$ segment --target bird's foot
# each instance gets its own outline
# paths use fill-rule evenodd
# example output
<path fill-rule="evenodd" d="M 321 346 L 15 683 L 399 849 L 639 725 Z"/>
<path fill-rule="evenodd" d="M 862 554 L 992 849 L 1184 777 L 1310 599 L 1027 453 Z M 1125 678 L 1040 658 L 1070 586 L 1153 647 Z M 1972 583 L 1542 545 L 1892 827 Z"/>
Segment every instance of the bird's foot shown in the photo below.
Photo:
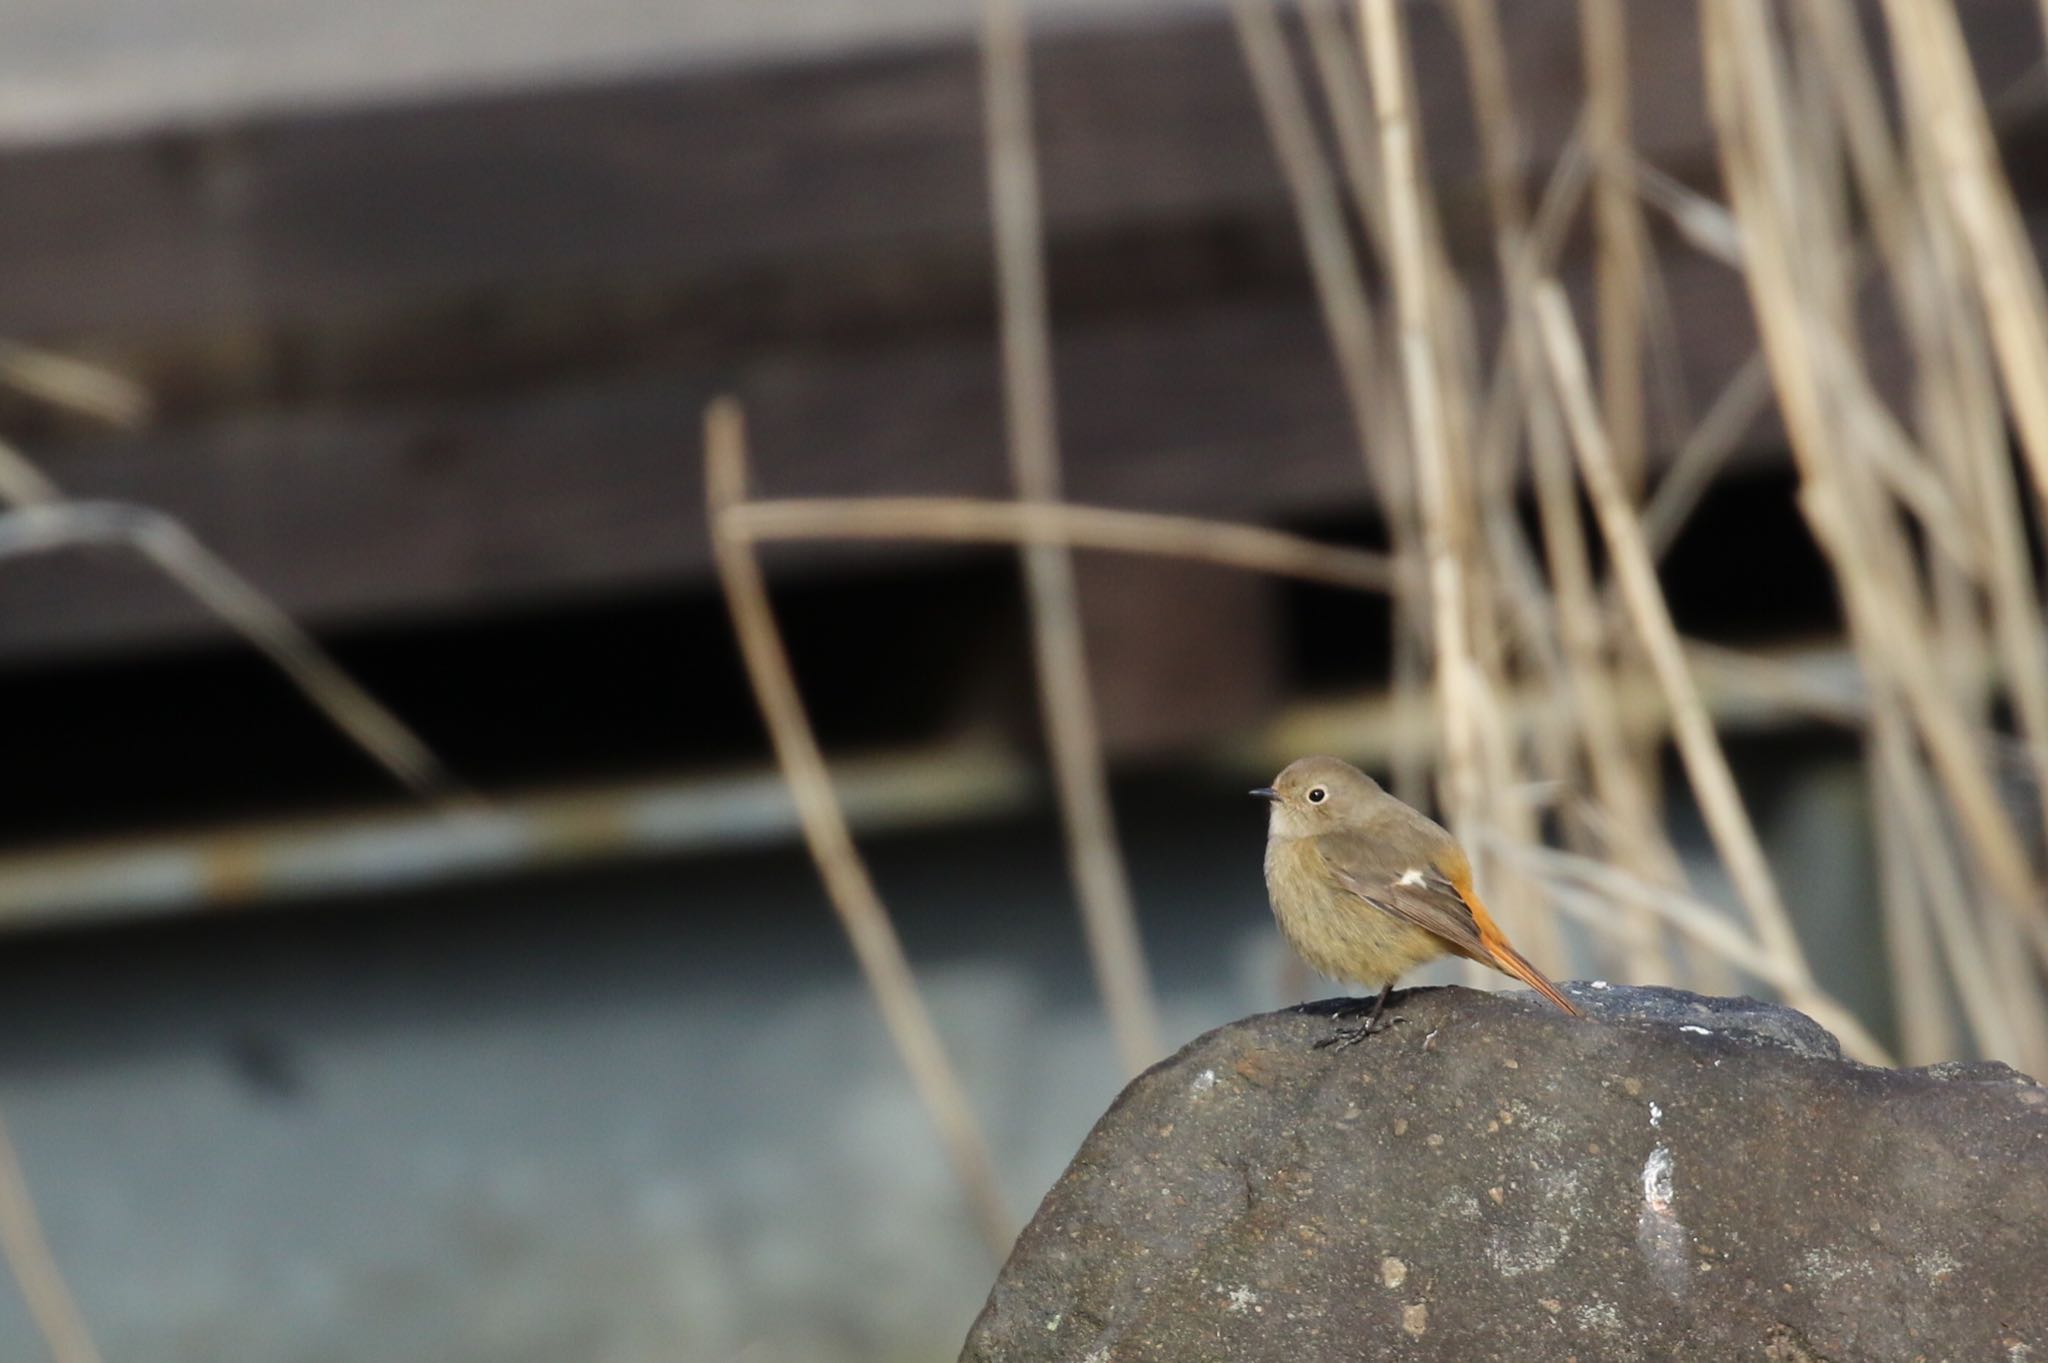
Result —
<path fill-rule="evenodd" d="M 1373 1016 L 1360 1026 L 1340 1028 L 1328 1036 L 1313 1043 L 1313 1049 L 1346 1048 L 1360 1043 L 1375 1035 L 1387 1031 L 1405 1019 L 1398 1017 Z"/>
<path fill-rule="evenodd" d="M 1325 999 L 1301 1003 L 1293 1006 L 1290 1011 L 1306 1016 L 1323 1017 L 1338 1020 L 1373 1016 L 1382 1005 L 1379 996 L 1362 996 Z"/>

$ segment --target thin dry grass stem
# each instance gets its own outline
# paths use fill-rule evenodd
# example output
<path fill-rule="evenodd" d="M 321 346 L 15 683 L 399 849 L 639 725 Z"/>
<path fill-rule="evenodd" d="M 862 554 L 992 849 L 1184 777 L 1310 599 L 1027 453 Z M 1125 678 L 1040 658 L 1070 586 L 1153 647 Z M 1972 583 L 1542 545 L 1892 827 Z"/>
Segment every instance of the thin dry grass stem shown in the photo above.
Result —
<path fill-rule="evenodd" d="M 1947 980 L 1929 919 L 1930 912 L 1917 879 L 1917 866 L 1904 841 L 1906 835 L 1895 789 L 1872 764 L 1871 777 L 1876 851 L 1879 863 L 1879 893 L 1892 1002 L 1897 1014 L 1901 1058 L 1907 1065 L 1924 1065 L 1960 1054 L 1960 1037 L 1953 1023 Z"/>
<path fill-rule="evenodd" d="M 272 662 L 331 723 L 410 791 L 452 809 L 470 808 L 474 802 L 425 742 L 349 675 L 287 614 L 215 556 L 178 521 L 152 509 L 117 503 L 45 501 L 0 513 L 0 561 L 78 546 L 112 546 L 135 551 Z"/>
<path fill-rule="evenodd" d="M 0 338 L 0 382 L 50 405 L 87 415 L 111 426 L 127 429 L 139 426 L 149 418 L 153 404 L 146 389 L 126 377 L 104 367 Z"/>
<path fill-rule="evenodd" d="M 1518 173 L 1521 156 L 1513 98 L 1494 0 L 1455 0 L 1453 14 L 1465 54 L 1496 234 L 1496 252 L 1509 295 L 1511 361 L 1502 367 L 1514 374 L 1530 448 L 1539 515 L 1564 658 L 1555 675 L 1572 711 L 1600 807 L 1608 814 L 1614 854 L 1638 871 L 1667 883 L 1681 882 L 1677 861 L 1665 840 L 1618 723 L 1605 629 L 1598 609 L 1570 459 L 1549 385 L 1544 378 L 1541 345 L 1534 328 L 1533 292 L 1537 278 Z M 1670 981 L 1670 966 L 1653 926 L 1643 922 L 1632 935 L 1631 975 L 1646 983 Z M 1569 766 L 1554 775 L 1568 780 Z"/>
<path fill-rule="evenodd" d="M 1398 467 L 1397 450 L 1384 447 L 1384 430 L 1375 414 L 1382 405 L 1375 317 L 1356 250 L 1347 227 L 1338 186 L 1318 138 L 1307 98 L 1288 52 L 1286 38 L 1272 0 L 1231 0 L 1231 15 L 1267 131 L 1290 194 L 1320 308 L 1361 449 L 1393 528 L 1406 495 L 1405 472 Z"/>
<path fill-rule="evenodd" d="M 61 500 L 63 493 L 36 465 L 4 440 L 0 440 L 0 503 L 15 507 L 27 507 Z"/>
<path fill-rule="evenodd" d="M 754 540 L 922 540 L 966 543 L 1041 544 L 1184 559 L 1372 593 L 1391 593 L 1396 587 L 1396 566 L 1387 556 L 1239 523 L 1069 504 L 990 501 L 962 498 L 765 499 L 733 507 L 727 518 L 729 532 Z"/>
<path fill-rule="evenodd" d="M 1680 322 L 1670 291 L 1664 256 L 1652 246 L 1647 246 L 1643 279 L 1644 301 L 1644 337 L 1651 388 L 1645 403 L 1652 424 L 1648 438 L 1658 449 L 1672 449 L 1692 427 L 1695 416 L 1690 382 L 1687 376 Z M 1643 233 L 1648 238 L 1647 222 Z"/>
<path fill-rule="evenodd" d="M 1495 814 L 1497 787 L 1490 781 L 1485 736 L 1489 726 L 1500 723 L 1494 683 L 1500 663 L 1481 541 L 1464 397 L 1469 387 L 1459 356 L 1466 353 L 1451 273 L 1443 254 L 1428 190 L 1407 40 L 1398 0 L 1360 0 L 1362 39 L 1379 133 L 1389 229 L 1397 340 L 1428 579 L 1435 682 L 1442 736 L 1444 801 L 1451 824 L 1462 832 Z M 1533 926 L 1527 886 L 1511 885 L 1495 891 L 1522 925 Z"/>
<path fill-rule="evenodd" d="M 54 1363 L 100 1363 L 101 1357 L 85 1320 L 60 1271 L 45 1234 L 15 1146 L 4 1122 L 0 1122 L 0 1248 Z"/>
<path fill-rule="evenodd" d="M 1776 988 L 1791 1003 L 1835 1034 L 1851 1056 L 1872 1064 L 1892 1064 L 1889 1052 L 1852 1012 L 1779 954 L 1753 941 L 1719 909 L 1681 891 L 1643 879 L 1604 862 L 1552 848 L 1531 845 L 1481 833 L 1503 859 L 1519 865 L 1544 881 L 1559 908 L 1599 931 L 1613 931 L 1613 904 L 1632 900 L 1713 957 Z"/>
<path fill-rule="evenodd" d="M 1408 80 L 1406 41 L 1396 0 L 1363 0 L 1363 37 L 1381 139 L 1398 318 L 1399 349 L 1428 566 L 1438 702 L 1442 714 L 1448 806 L 1455 824 L 1475 827 L 1487 804 L 1475 709 L 1482 703 L 1471 648 L 1470 608 L 1464 579 L 1472 540 L 1469 510 L 1458 505 L 1458 480 L 1452 465 L 1462 463 L 1462 453 L 1449 449 L 1438 370 L 1433 291 L 1437 273 L 1426 240 L 1429 216 L 1425 205 L 1419 141 Z"/>
<path fill-rule="evenodd" d="M 1753 352 L 1734 373 L 1679 447 L 1641 513 L 1644 534 L 1654 560 L 1663 560 L 1705 493 L 1767 407 L 1771 394 L 1769 369 L 1761 352 Z"/>
<path fill-rule="evenodd" d="M 1813 335 L 1820 313 L 1800 304 L 1810 272 L 1804 256 L 1816 249 L 1835 253 L 1833 243 L 1815 243 L 1799 208 L 1798 174 L 1789 158 L 1783 100 L 1763 14 L 1744 6 L 1715 0 L 1702 10 L 1710 102 L 1731 197 L 1745 232 L 1746 278 L 1802 476 L 1801 505 L 1835 572 L 1865 664 L 1890 672 L 1953 805 L 1956 826 L 1969 841 L 1994 902 L 2048 962 L 2048 919 L 2041 914 L 2028 860 L 1983 768 L 1979 747 L 1932 660 L 1910 574 L 1911 557 L 1885 515 L 1874 513 L 1870 489 L 1856 478 L 1858 465 L 1836 446 L 1841 403 L 1857 399 L 1855 392 L 1824 391 L 1814 357 L 1826 348 Z"/>
<path fill-rule="evenodd" d="M 1672 732 L 1709 832 L 1749 913 L 1760 941 L 1794 976 L 1811 977 L 1773 876 L 1685 657 L 1660 589 L 1642 530 L 1604 441 L 1577 335 L 1562 288 L 1550 281 L 1540 287 L 1536 304 L 1551 372 L 1579 460 L 1584 482 L 1641 644 L 1671 710 Z"/>
<path fill-rule="evenodd" d="M 1916 516 L 1938 549 L 1975 579 L 1985 568 L 1975 539 L 1976 527 L 1966 522 L 1939 473 L 1925 463 L 1917 446 L 1870 387 L 1866 373 L 1846 351 L 1837 333 L 1817 328 L 1812 331 L 1817 369 L 1847 401 L 1841 403 L 1844 432 L 1851 446 L 1867 459 L 1862 472 Z"/>
<path fill-rule="evenodd" d="M 1874 218 L 1889 229 L 1898 309 L 1907 320 L 1920 365 L 1922 419 L 1983 543 L 1992 630 L 2021 730 L 2037 752 L 2048 752 L 2048 641 L 2044 636 L 2002 413 L 1997 402 L 1994 364 L 1980 310 L 1958 305 L 1971 286 L 1972 254 L 1959 244 L 1958 199 L 1947 192 L 1942 141 L 1932 128 L 1916 125 L 1913 146 L 1927 170 L 1917 178 L 1918 213 L 1891 147 L 1870 59 L 1852 17 L 1838 0 L 1813 17 L 1837 51 L 1846 105 L 1854 104 L 1856 126 L 1867 127 L 1867 194 Z M 1951 624 L 1946 657 L 1966 646 L 1976 621 L 1950 602 L 1956 594 L 1946 575 L 1938 580 Z M 2037 782 L 2048 773 L 2038 758 L 2032 769 Z"/>
<path fill-rule="evenodd" d="M 1970 530 L 1970 550 L 1929 555 L 1940 657 L 1959 661 L 1948 669 L 1950 688 L 1980 721 L 1990 693 L 1961 661 L 1978 656 L 1981 627 L 1975 579 L 1985 579 L 1990 594 L 1992 627 L 2022 730 L 2035 743 L 2048 733 L 2048 660 L 2028 573 L 2021 506 L 2012 477 L 1988 348 L 1953 246 L 1951 216 L 1936 173 L 1910 179 L 1896 149 L 1875 69 L 1856 14 L 1844 0 L 1824 0 L 1793 11 L 1839 116 L 1852 169 L 1914 361 L 1914 399 L 1920 427 L 1934 457 L 1930 474 L 1949 486 Z M 1928 515 L 1903 488 L 1894 490 L 1939 534 Z"/>
<path fill-rule="evenodd" d="M 1635 168 L 1636 185 L 1645 203 L 1663 213 L 1682 238 L 1700 254 L 1738 271 L 1742 266 L 1740 231 L 1725 206 L 1697 192 L 1672 175 L 1647 162 L 1638 162 Z"/>
<path fill-rule="evenodd" d="M 1397 391 L 1379 357 L 1378 318 L 1364 281 L 1363 268 L 1343 213 L 1340 189 L 1327 161 L 1304 87 L 1291 58 L 1273 0 L 1232 0 L 1231 15 L 1265 125 L 1286 184 L 1359 448 L 1378 497 L 1398 563 L 1422 560 L 1413 519 L 1414 494 L 1405 456 L 1409 438 Z M 1376 128 L 1350 51 L 1343 26 L 1326 1 L 1308 6 L 1310 48 L 1330 103 L 1358 213 L 1386 255 L 1388 235 Z M 1395 595 L 1392 626 L 1393 684 L 1397 706 L 1416 706 L 1426 684 L 1420 631 L 1427 614 L 1425 588 L 1410 589 L 1404 579 Z M 1391 755 L 1394 789 L 1410 801 L 1425 801 L 1425 756 L 1420 739 L 1397 743 Z"/>
<path fill-rule="evenodd" d="M 1071 555 L 1063 545 L 1037 544 L 1022 551 L 1042 708 L 1070 863 L 1094 967 L 1124 1069 L 1134 1075 L 1159 1057 L 1161 1042 L 1156 1007 L 1120 846 L 1088 675 L 1082 623 Z M 1008 450 L 1016 490 L 1025 501 L 1053 501 L 1060 496 L 1061 480 L 1030 94 L 1027 38 L 1017 0 L 986 0 L 983 71 L 991 211 L 993 219 Z"/>
<path fill-rule="evenodd" d="M 1566 239 L 1589 187 L 1592 171 L 1582 119 L 1565 143 L 1538 204 L 1531 228 L 1534 264 L 1539 276 L 1554 273 Z"/>
<path fill-rule="evenodd" d="M 1303 0 L 1300 7 L 1306 23 L 1311 59 L 1315 65 L 1353 200 L 1372 245 L 1383 261 L 1391 255 L 1377 136 L 1370 99 L 1353 36 L 1345 26 L 1340 0 Z"/>
<path fill-rule="evenodd" d="M 1000 1261 L 1014 1234 L 986 1140 L 919 992 L 902 945 L 856 847 L 801 700 L 758 561 L 748 538 L 730 532 L 727 514 L 747 497 L 746 442 L 743 416 L 736 401 L 721 398 L 705 415 L 706 483 L 714 561 L 754 694 L 797 811 L 807 846 L 897 1050 L 932 1121 L 988 1249 Z"/>
<path fill-rule="evenodd" d="M 1994 343 L 1995 357 L 2036 492 L 2048 514 L 2048 296 L 2021 215 L 1999 162 L 1988 115 L 1953 8 L 1920 0 L 1885 0 L 1883 7 L 1910 119 L 1924 129 L 1959 227 L 1970 246 L 1968 257 Z"/>
<path fill-rule="evenodd" d="M 1632 500 L 1640 500 L 1646 479 L 1642 357 L 1645 270 L 1648 253 L 1634 178 L 1635 158 L 1631 134 L 1626 12 L 1622 0 L 1580 0 L 1579 13 L 1587 95 L 1587 146 L 1595 170 L 1594 215 L 1600 393 L 1604 425 L 1617 466 Z"/>
<path fill-rule="evenodd" d="M 1880 695 L 1875 708 L 1872 747 L 1880 810 L 1889 813 L 1903 841 L 1897 850 L 1911 874 L 1905 877 L 1924 897 L 1924 909 L 1931 917 L 1967 1021 L 1982 1055 L 2024 1055 L 2040 1041 L 2027 1035 L 1988 959 L 1981 928 L 1969 906 L 1967 889 L 1927 791 L 1926 775 L 1912 749 L 1909 723 L 1895 697 Z M 1944 991 L 1930 988 L 1916 973 L 1901 996 L 1903 1013 L 1930 994 L 1946 1015 Z"/>
<path fill-rule="evenodd" d="M 1933 344 L 1940 348 L 1922 363 L 1939 380 L 1921 385 L 1925 420 L 1962 503 L 1968 506 L 1981 537 L 1988 568 L 1989 623 L 2026 750 L 2022 764 L 2036 790 L 2048 772 L 2048 660 L 2025 527 L 2022 496 L 2012 467 L 2004 412 L 1998 398 L 1991 344 L 1977 310 L 1958 303 L 1972 293 L 1965 245 L 1925 130 L 1916 128 L 1910 147 L 1921 172 L 1915 178 L 1930 288 L 1951 304 L 1937 309 L 1942 326 Z M 1955 660 L 1978 655 L 1981 629 L 1973 593 L 1943 555 L 1933 560 L 1940 641 L 1937 666 L 1958 709 L 1973 726 L 1987 724 L 1992 697 L 1983 674 L 1971 675 Z M 2024 927 L 2009 914 L 1992 914 L 1981 922 L 1993 968 L 2010 992 L 2007 1010 L 2047 1052 L 2048 1006 L 2041 977 L 2027 962 Z M 1995 891 L 1974 895 L 1979 902 L 1998 899 Z M 2037 812 L 2048 819 L 2048 805 L 2037 805 Z"/>

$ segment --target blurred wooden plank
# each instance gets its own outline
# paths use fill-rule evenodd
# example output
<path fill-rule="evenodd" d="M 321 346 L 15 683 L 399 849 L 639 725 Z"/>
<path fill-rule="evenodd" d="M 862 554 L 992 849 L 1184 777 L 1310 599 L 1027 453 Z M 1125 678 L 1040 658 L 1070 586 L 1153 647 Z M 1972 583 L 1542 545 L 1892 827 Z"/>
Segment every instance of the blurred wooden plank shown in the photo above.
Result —
<path fill-rule="evenodd" d="M 140 138 L 14 149 L 0 162 L 0 319 L 28 339 L 196 344 L 239 330 L 336 329 L 497 288 L 517 296 L 564 282 L 584 291 L 720 275 L 884 241 L 981 240 L 986 224 L 976 63 L 971 43 L 957 42 L 829 61 L 215 125 Z M 1050 230 L 1054 235 L 1223 213 L 1277 200 L 1277 179 L 1229 27 L 1205 14 L 1137 27 L 1052 34 L 1038 43 L 1034 66 Z M 1576 53 L 1572 0 L 1527 0 L 1506 8 L 1533 165 L 1548 162 L 1576 116 Z M 1682 154 L 1703 144 L 1691 27 L 1672 23 L 1642 26 L 1640 131 L 1652 154 Z M 1448 180 L 1469 179 L 1478 160 L 1464 114 L 1461 58 L 1435 7 L 1418 7 L 1418 65 L 1443 75 L 1424 90 L 1433 162 Z"/>
<path fill-rule="evenodd" d="M 495 399 L 423 403 L 367 413 L 290 413 L 230 418 L 178 431 L 112 439 L 58 451 L 45 465 L 74 495 L 138 500 L 170 510 L 301 618 L 314 625 L 496 608 L 527 601 L 701 580 L 707 566 L 697 448 L 702 404 L 728 384 L 748 401 L 754 435 L 756 484 L 761 496 L 927 493 L 1006 496 L 993 336 L 981 331 L 856 350 L 774 353 L 735 367 L 709 364 L 593 383 L 515 403 Z M 1316 310 L 1307 297 L 1278 297 L 1058 327 L 1055 346 L 1069 489 L 1077 501 L 1273 521 L 1364 509 L 1368 488 Z M 173 640 L 211 629 L 191 607 L 103 555 L 74 555 L 0 572 L 0 658 Z M 1693 391 L 1710 392 L 1748 353 L 1746 300 L 1723 266 L 1684 256 L 1672 261 L 1668 285 L 1690 326 L 1683 358 Z M 778 561 L 838 562 L 876 552 L 864 546 L 837 556 L 779 550 Z"/>

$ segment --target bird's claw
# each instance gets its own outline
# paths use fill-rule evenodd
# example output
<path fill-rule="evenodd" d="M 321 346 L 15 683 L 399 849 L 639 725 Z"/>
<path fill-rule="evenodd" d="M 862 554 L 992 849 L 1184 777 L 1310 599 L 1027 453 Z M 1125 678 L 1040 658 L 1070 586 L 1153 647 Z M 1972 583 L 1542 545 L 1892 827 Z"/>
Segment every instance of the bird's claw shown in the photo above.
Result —
<path fill-rule="evenodd" d="M 1356 1027 L 1341 1028 L 1330 1035 L 1313 1043 L 1313 1049 L 1346 1048 L 1360 1043 L 1375 1035 L 1386 1031 L 1406 1019 L 1398 1017 L 1378 1017 Z"/>

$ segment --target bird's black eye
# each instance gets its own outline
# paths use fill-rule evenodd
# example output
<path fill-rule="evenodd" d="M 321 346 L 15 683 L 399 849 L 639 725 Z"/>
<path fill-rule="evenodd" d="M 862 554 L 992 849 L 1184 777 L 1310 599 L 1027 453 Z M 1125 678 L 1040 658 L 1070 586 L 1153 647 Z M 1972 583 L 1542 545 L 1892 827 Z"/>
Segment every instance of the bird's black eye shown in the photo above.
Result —
<path fill-rule="evenodd" d="M 1326 797 L 1326 792 L 1324 788 L 1320 787 L 1314 787 L 1307 794 L 1308 802 L 1320 804 Z"/>

